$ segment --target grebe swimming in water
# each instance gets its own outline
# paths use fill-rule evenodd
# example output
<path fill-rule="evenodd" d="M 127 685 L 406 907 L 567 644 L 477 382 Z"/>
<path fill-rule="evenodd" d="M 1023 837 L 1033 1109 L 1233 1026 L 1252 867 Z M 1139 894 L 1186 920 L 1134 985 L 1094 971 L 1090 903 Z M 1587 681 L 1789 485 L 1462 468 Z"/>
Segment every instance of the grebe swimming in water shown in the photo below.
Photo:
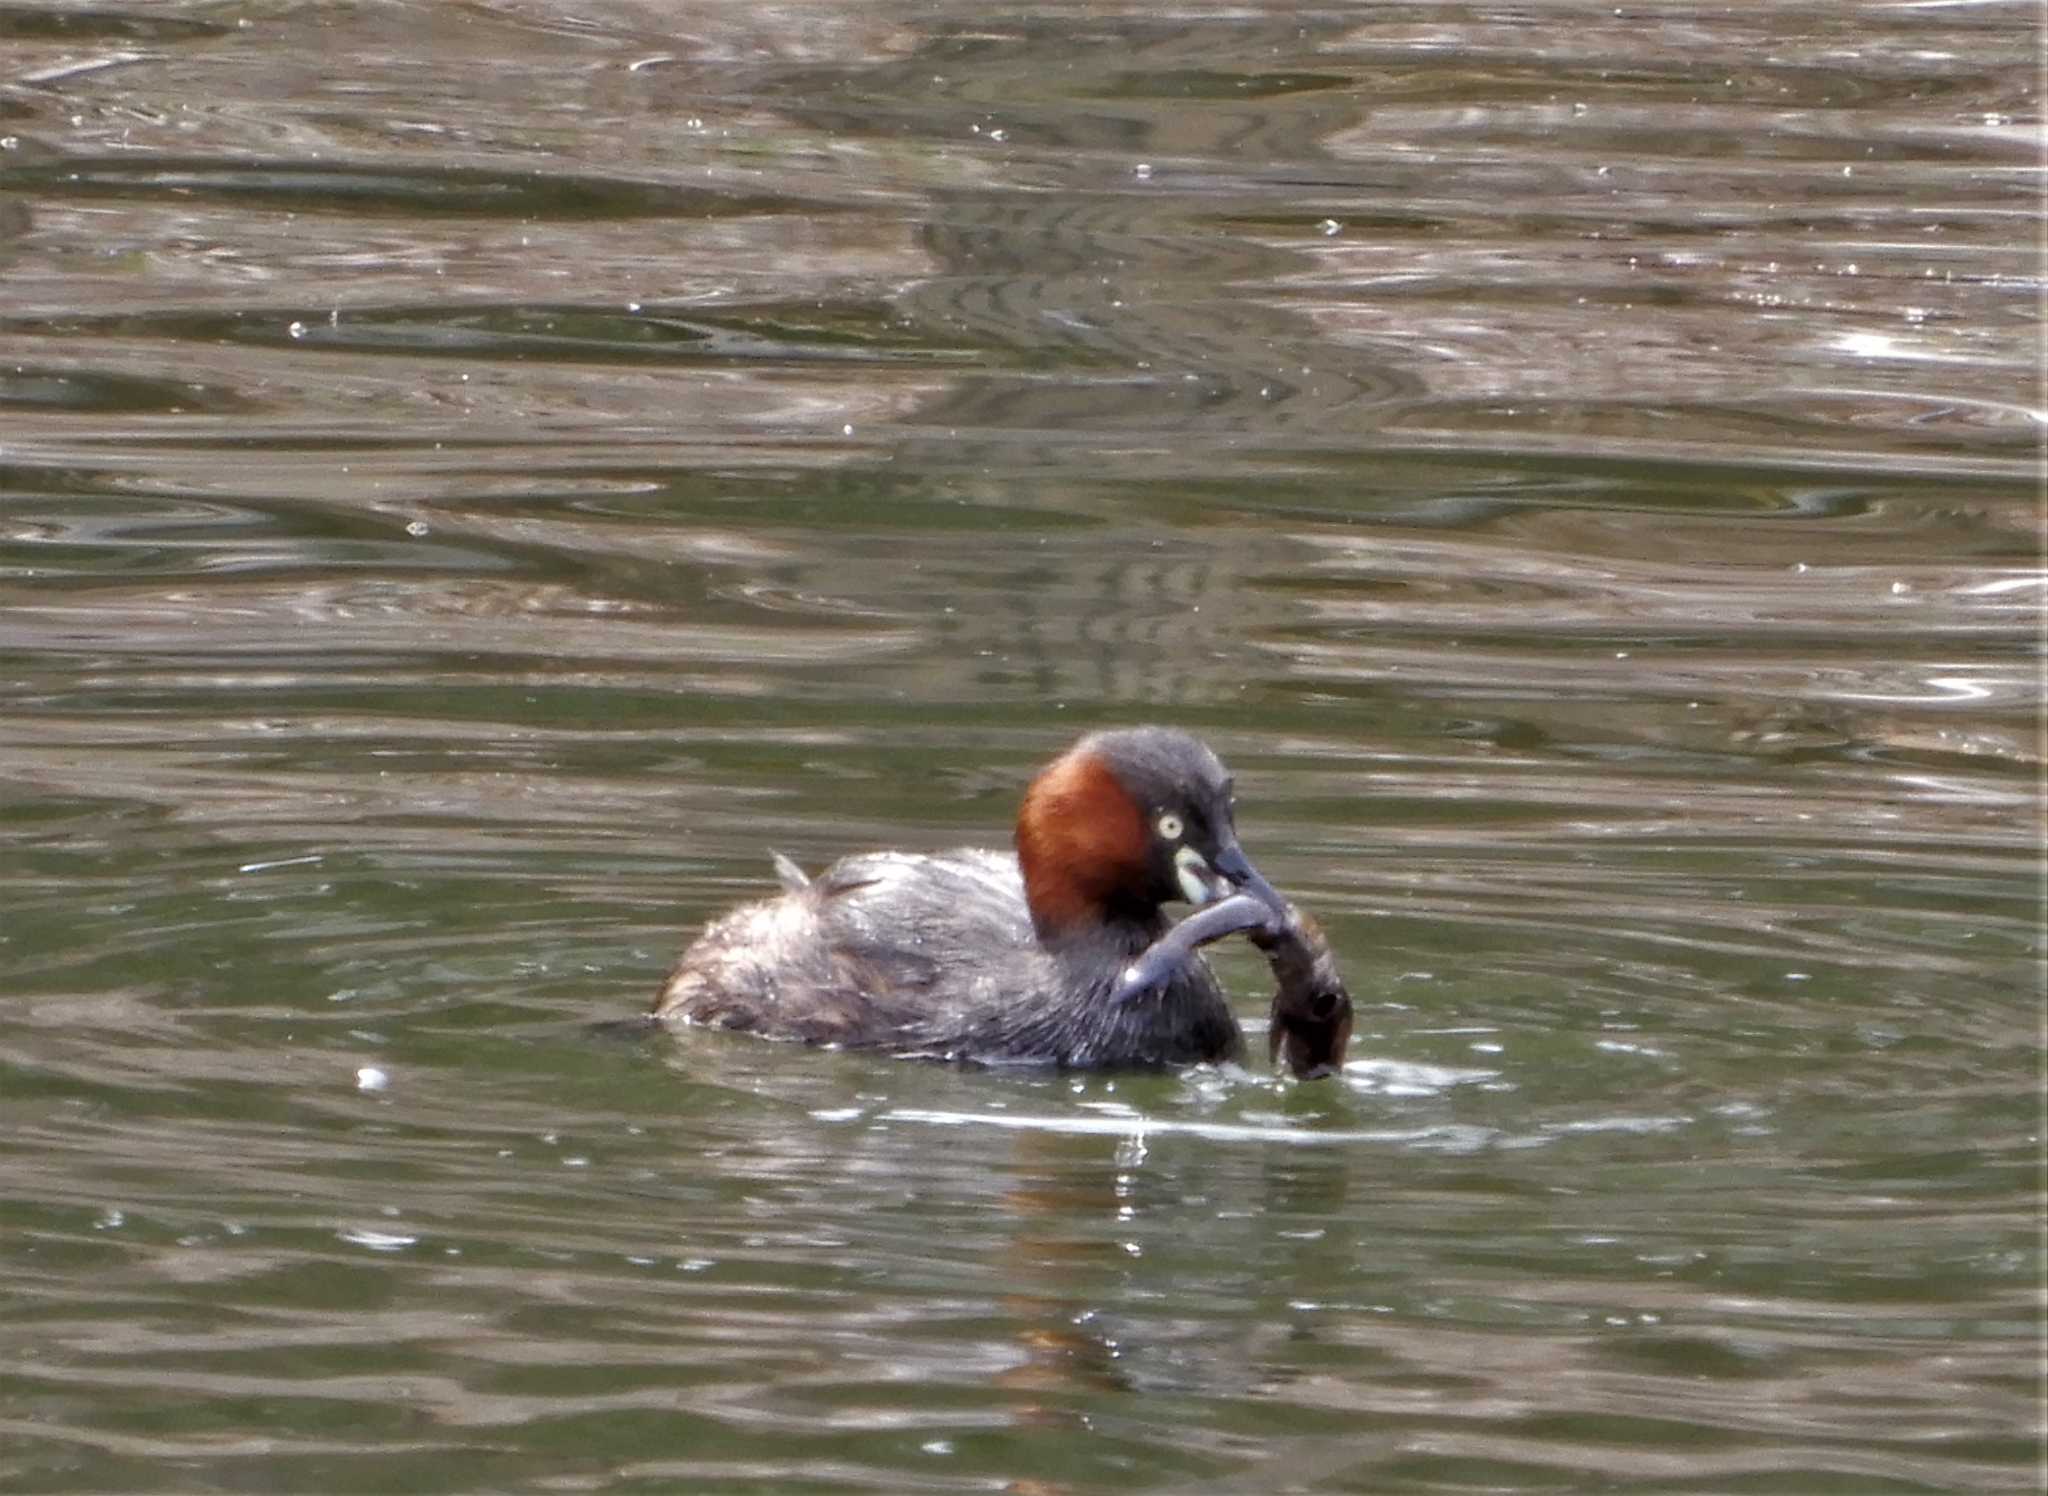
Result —
<path fill-rule="evenodd" d="M 1077 1068 L 1166 1066 L 1239 1057 L 1244 1046 L 1238 1024 L 1196 946 L 1230 933 L 1254 931 L 1281 980 L 1274 1022 L 1297 1010 L 1324 1026 L 1316 1057 L 1327 1061 L 1335 976 L 1324 947 L 1245 857 L 1234 834 L 1232 780 L 1211 750 L 1185 732 L 1149 727 L 1092 733 L 1039 773 L 1024 793 L 1011 854 L 975 848 L 931 854 L 878 852 L 844 858 L 813 880 L 778 855 L 783 894 L 737 908 L 706 928 L 668 975 L 654 1004 L 654 1016 L 824 1044 L 988 1063 L 1035 1063 Z M 1161 905 L 1181 900 L 1208 908 L 1170 933 Z M 1345 997 L 1334 1051 L 1340 1064 L 1350 1005 Z M 1287 1057 L 1299 1074 L 1308 1072 L 1289 1037 Z"/>

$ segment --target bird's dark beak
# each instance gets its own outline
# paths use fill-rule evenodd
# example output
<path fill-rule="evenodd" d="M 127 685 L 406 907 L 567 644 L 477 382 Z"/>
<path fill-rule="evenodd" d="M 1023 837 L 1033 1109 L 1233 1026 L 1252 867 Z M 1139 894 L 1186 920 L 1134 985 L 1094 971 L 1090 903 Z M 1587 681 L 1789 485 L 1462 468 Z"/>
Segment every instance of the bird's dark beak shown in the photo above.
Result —
<path fill-rule="evenodd" d="M 1233 838 L 1222 843 L 1210 860 L 1213 868 L 1237 890 L 1254 896 L 1272 910 L 1277 918 L 1284 922 L 1289 916 L 1289 905 L 1282 895 L 1255 869 Z"/>

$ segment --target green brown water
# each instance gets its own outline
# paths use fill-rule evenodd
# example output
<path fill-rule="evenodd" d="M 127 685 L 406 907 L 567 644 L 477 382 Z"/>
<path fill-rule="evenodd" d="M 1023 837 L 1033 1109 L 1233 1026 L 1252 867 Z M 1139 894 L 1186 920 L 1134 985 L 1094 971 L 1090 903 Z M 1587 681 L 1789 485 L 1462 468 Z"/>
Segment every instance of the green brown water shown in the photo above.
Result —
<path fill-rule="evenodd" d="M 1431 1491 L 2012 1491 L 2042 1479 L 2038 16 L 2022 4 L 1354 6 L 389 4 L 0 7 L 0 1486 L 8 1490 Z M 587 1026 L 636 1012 L 697 924 L 773 883 L 766 856 L 1001 842 L 1030 768 L 1086 727 L 1137 719 L 1200 730 L 1238 773 L 1246 847 L 1330 931 L 1360 1010 L 1344 1075 L 1000 1076 L 705 1035 L 622 1043 Z M 1218 962 L 1255 1021 L 1263 966 L 1233 950 Z"/>

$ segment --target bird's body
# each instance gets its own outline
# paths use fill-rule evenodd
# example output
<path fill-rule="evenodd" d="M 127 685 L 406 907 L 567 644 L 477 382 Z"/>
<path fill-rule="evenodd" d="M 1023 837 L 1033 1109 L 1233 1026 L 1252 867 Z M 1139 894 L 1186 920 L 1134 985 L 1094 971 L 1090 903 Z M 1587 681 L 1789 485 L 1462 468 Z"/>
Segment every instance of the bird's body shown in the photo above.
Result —
<path fill-rule="evenodd" d="M 1088 736 L 1035 777 L 1018 816 L 1015 854 L 974 848 L 933 854 L 877 852 L 847 857 L 812 879 L 781 859 L 782 895 L 739 907 L 709 925 L 673 968 L 655 1003 L 656 1016 L 811 1042 L 988 1063 L 1035 1063 L 1077 1068 L 1174 1065 L 1235 1058 L 1244 1048 L 1240 1029 L 1207 965 L 1190 951 L 1136 1000 L 1122 990 L 1123 975 L 1169 928 L 1161 905 L 1176 898 L 1203 904 L 1245 889 L 1279 912 L 1286 907 L 1236 848 L 1228 777 L 1212 752 L 1184 732 L 1144 727 Z"/>

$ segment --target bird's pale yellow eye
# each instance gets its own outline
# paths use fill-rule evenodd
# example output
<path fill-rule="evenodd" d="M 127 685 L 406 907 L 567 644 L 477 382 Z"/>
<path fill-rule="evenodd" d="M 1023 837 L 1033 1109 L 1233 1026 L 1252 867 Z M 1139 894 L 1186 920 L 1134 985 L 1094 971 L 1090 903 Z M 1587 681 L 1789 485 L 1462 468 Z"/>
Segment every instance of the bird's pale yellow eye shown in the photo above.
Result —
<path fill-rule="evenodd" d="M 1158 834 L 1167 841 L 1176 841 L 1183 835 L 1184 825 L 1179 817 L 1170 812 L 1160 814 L 1155 824 Z"/>

